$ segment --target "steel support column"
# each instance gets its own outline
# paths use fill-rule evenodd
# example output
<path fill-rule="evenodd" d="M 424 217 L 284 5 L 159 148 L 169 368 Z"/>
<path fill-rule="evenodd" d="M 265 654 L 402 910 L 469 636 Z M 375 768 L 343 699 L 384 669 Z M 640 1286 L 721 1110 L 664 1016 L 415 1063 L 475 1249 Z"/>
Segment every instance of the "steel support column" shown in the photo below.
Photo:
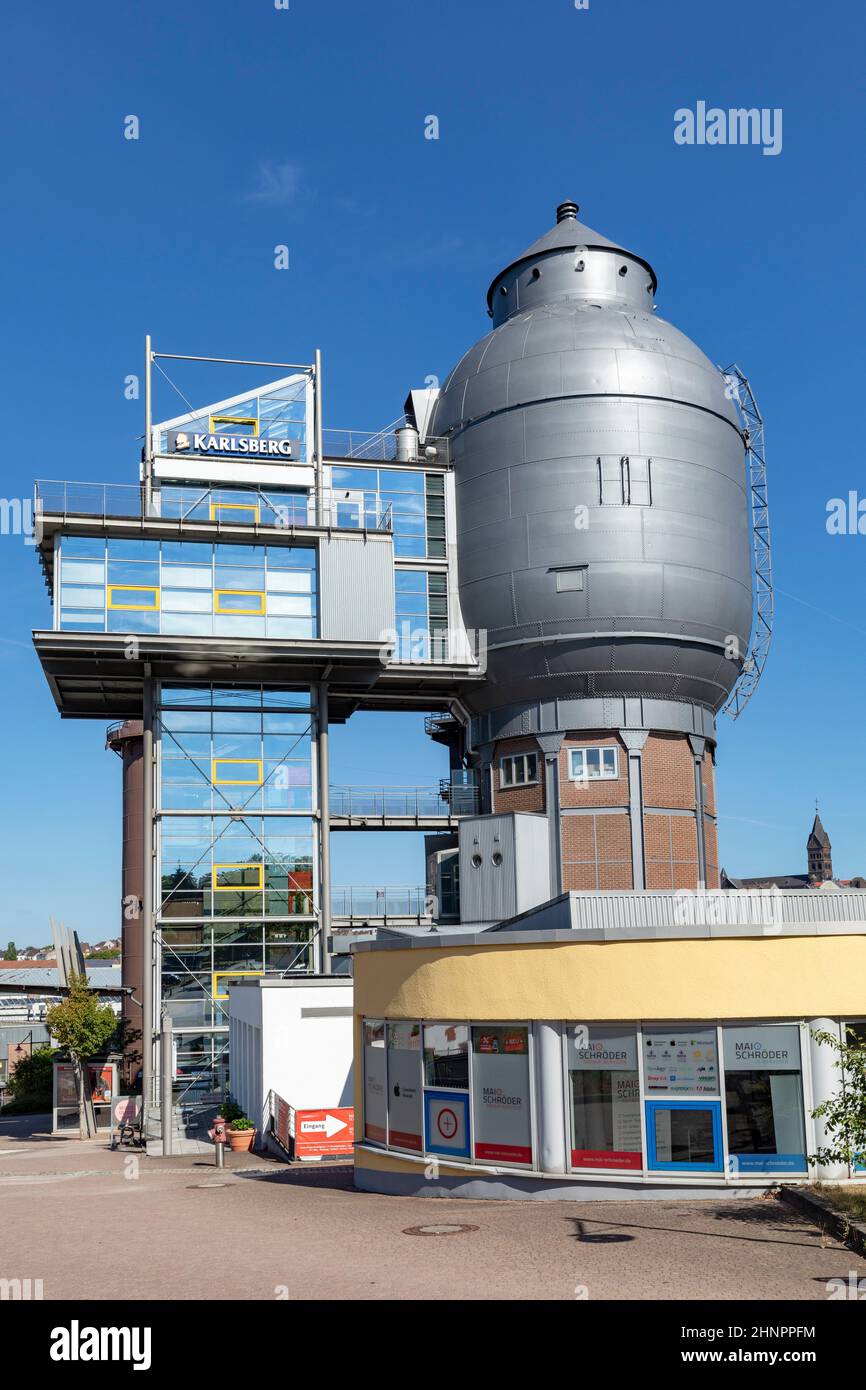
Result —
<path fill-rule="evenodd" d="M 544 758 L 545 768 L 545 805 L 548 824 L 550 891 L 552 897 L 558 896 L 563 890 L 561 834 L 561 806 L 559 764 L 559 754 L 564 736 L 563 732 L 536 734 L 536 739 Z"/>
<path fill-rule="evenodd" d="M 317 962 L 320 974 L 331 974 L 330 940 L 332 931 L 330 836 L 329 759 L 329 696 L 327 682 L 321 682 L 316 685 L 317 729 L 317 757 L 320 854 L 319 917 L 320 939 Z"/>
<path fill-rule="evenodd" d="M 146 1124 L 147 1107 L 153 1103 L 154 960 L 154 865 L 153 842 L 154 820 L 154 697 L 153 690 L 154 684 L 148 665 L 143 683 L 142 755 L 143 801 L 142 955 L 142 1101 Z"/>
<path fill-rule="evenodd" d="M 321 350 L 315 349 L 314 372 L 315 379 L 314 388 L 314 438 L 315 484 L 316 491 L 315 508 L 316 523 L 319 528 L 324 524 L 324 473 L 323 440 L 322 389 L 322 373 Z"/>
<path fill-rule="evenodd" d="M 696 735 L 688 735 L 694 758 L 695 806 L 699 874 L 699 886 L 708 887 L 707 879 L 707 869 L 702 771 L 703 760 L 707 739 Z"/>
<path fill-rule="evenodd" d="M 648 735 L 648 730 L 621 729 L 618 734 L 626 747 L 628 755 L 629 805 L 633 880 L 632 889 L 641 891 L 646 889 L 643 787 L 642 780 L 642 754 Z"/>
<path fill-rule="evenodd" d="M 163 1157 L 171 1155 L 173 1151 L 173 1030 L 171 1016 L 167 1010 L 162 1013 L 160 1040 L 160 1091 L 162 1150 Z"/>

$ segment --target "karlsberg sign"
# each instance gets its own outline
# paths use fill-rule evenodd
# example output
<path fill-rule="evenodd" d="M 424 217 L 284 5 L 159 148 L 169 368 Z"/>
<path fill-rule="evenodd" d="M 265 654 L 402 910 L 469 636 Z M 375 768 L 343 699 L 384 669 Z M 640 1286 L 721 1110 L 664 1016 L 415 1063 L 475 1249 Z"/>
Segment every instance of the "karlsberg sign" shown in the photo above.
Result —
<path fill-rule="evenodd" d="M 169 446 L 172 452 L 210 455 L 215 454 L 259 458 L 293 459 L 294 441 L 287 439 L 275 439 L 252 436 L 238 436 L 227 434 L 213 434 L 188 431 L 177 431 L 169 435 Z"/>

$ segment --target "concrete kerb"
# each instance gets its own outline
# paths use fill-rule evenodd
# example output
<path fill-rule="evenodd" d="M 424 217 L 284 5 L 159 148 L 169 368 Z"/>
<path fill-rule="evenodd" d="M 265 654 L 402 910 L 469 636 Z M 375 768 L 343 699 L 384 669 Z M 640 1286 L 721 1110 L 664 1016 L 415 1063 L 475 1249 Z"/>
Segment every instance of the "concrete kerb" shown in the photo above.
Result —
<path fill-rule="evenodd" d="M 802 1212 L 858 1254 L 866 1255 L 866 1223 L 854 1220 L 846 1213 L 834 1207 L 827 1199 L 812 1191 L 801 1187 L 782 1185 L 779 1190 L 782 1200 L 792 1207 Z"/>

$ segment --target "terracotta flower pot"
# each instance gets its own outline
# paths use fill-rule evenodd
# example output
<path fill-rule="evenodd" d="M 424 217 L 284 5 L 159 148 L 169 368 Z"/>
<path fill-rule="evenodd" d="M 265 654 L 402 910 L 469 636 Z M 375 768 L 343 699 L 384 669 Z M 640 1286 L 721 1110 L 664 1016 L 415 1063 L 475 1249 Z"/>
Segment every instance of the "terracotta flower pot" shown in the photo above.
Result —
<path fill-rule="evenodd" d="M 234 1131 L 230 1126 L 226 1131 L 230 1148 L 234 1152 L 243 1152 L 248 1151 L 252 1148 L 257 1132 L 255 1128 Z"/>

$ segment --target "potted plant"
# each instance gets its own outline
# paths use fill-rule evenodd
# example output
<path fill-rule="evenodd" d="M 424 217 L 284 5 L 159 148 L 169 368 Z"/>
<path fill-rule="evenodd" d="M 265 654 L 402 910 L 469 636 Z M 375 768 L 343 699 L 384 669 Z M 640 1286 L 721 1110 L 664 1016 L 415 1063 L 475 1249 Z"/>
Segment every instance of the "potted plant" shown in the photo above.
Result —
<path fill-rule="evenodd" d="M 243 1152 L 251 1149 L 256 1136 L 256 1129 L 251 1120 L 241 1114 L 232 1120 L 227 1131 L 228 1139 L 230 1147 L 233 1152 Z"/>

